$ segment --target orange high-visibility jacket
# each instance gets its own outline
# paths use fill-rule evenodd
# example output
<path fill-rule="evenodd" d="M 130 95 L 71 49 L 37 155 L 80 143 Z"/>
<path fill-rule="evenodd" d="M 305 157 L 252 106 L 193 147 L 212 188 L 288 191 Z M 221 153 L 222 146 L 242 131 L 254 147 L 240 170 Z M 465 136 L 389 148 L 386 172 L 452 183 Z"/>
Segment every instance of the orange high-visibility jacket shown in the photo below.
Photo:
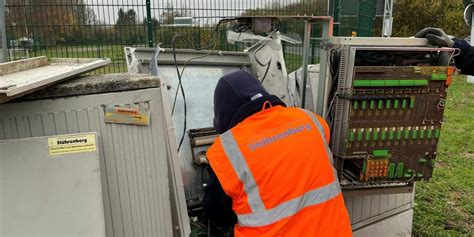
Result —
<path fill-rule="evenodd" d="M 275 106 L 252 115 L 219 137 L 207 152 L 207 157 L 226 194 L 232 198 L 232 207 L 238 218 L 238 222 L 234 228 L 235 236 L 352 236 L 350 222 L 341 192 L 336 172 L 333 167 L 332 154 L 328 147 L 329 137 L 329 128 L 324 120 L 311 112 L 301 109 Z"/>

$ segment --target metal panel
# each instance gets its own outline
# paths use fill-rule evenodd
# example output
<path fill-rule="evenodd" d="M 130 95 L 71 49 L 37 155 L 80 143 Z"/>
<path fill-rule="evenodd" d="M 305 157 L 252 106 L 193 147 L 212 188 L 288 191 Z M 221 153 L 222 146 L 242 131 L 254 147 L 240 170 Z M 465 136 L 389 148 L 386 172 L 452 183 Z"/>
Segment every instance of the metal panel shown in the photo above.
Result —
<path fill-rule="evenodd" d="M 318 88 L 319 84 L 320 64 L 314 64 L 308 66 L 308 82 L 306 86 L 306 90 L 310 92 L 306 94 L 306 100 L 305 109 L 307 109 L 314 112 L 315 110 L 314 101 L 316 101 L 316 105 L 319 102 L 314 94 L 316 90 L 313 88 Z M 302 68 L 300 68 L 288 74 L 289 84 L 289 93 L 293 98 L 294 104 L 301 105 L 301 95 L 300 93 L 303 82 L 301 74 L 302 74 Z"/>
<path fill-rule="evenodd" d="M 186 64 L 189 65 L 214 66 L 226 66 L 243 67 L 251 65 L 248 53 L 244 52 L 220 51 L 199 50 L 187 49 L 175 49 L 176 53 L 176 62 L 180 65 Z M 137 48 L 125 47 L 124 50 L 127 64 L 129 72 L 150 73 L 150 62 L 155 51 L 155 48 Z M 173 50 L 171 49 L 161 49 L 164 51 L 159 53 L 157 60 L 158 66 L 167 65 L 175 65 Z"/>
<path fill-rule="evenodd" d="M 105 236 L 105 229 L 101 183 L 99 168 L 99 153 L 95 151 L 59 155 L 51 157 L 48 150 L 48 136 L 15 140 L 6 140 L 0 141 L 0 188 L 2 192 L 0 200 L 0 236 Z"/>
<path fill-rule="evenodd" d="M 165 132 L 160 88 L 151 89 L 63 98 L 6 104 L 0 106 L 0 139 L 8 139 L 32 136 L 33 132 L 37 135 L 67 134 L 73 132 L 84 132 L 95 131 L 101 134 L 99 145 L 101 168 L 103 188 L 105 219 L 107 236 L 172 236 L 174 228 L 187 230 L 181 225 L 172 223 L 171 214 L 177 212 L 176 203 L 170 202 L 170 189 L 168 181 L 170 175 L 181 175 L 169 173 L 167 161 L 168 157 L 167 146 L 164 136 Z M 141 106 L 149 108 L 151 112 L 151 126 L 138 126 L 118 124 L 104 124 L 104 113 L 102 105 Z"/>
<path fill-rule="evenodd" d="M 377 223 L 354 231 L 353 235 L 357 237 L 372 236 L 411 236 L 412 234 L 411 230 L 412 228 L 413 215 L 413 211 L 414 210 L 410 209 L 396 215 L 392 216 Z"/>
<path fill-rule="evenodd" d="M 345 190 L 343 193 L 345 202 L 351 221 L 353 229 L 357 229 L 377 222 L 391 216 L 399 214 L 399 213 L 412 208 L 414 193 L 411 189 L 401 190 L 402 188 L 391 191 L 387 191 L 387 189 L 380 189 L 378 190 L 370 189 L 362 191 L 351 191 Z"/>
<path fill-rule="evenodd" d="M 288 77 L 284 58 L 281 38 L 279 32 L 273 32 L 268 37 L 269 40 L 259 42 L 246 49 L 249 54 L 250 60 L 252 64 L 250 67 L 252 74 L 261 82 L 263 87 L 271 94 L 278 96 L 287 106 L 298 106 L 292 100 L 291 96 L 288 90 L 289 86 Z M 307 73 L 307 70 L 303 70 Z"/>
<path fill-rule="evenodd" d="M 338 155 L 345 145 L 345 143 L 340 142 L 342 137 L 346 135 L 343 127 L 347 122 L 347 109 L 348 103 L 338 97 L 334 100 L 335 106 L 335 110 L 339 112 L 335 114 L 333 123 L 335 124 L 331 135 L 332 141 L 332 145 L 331 149 L 334 154 Z M 348 47 L 344 47 L 341 51 L 340 67 L 339 72 L 339 79 L 337 89 L 343 91 L 347 86 L 348 82 L 351 78 L 352 73 L 353 69 L 353 62 L 354 60 L 350 50 Z M 325 79 L 328 80 L 329 78 Z"/>
<path fill-rule="evenodd" d="M 179 154 L 176 152 L 177 146 L 175 134 L 175 128 L 172 120 L 172 116 L 170 102 L 168 98 L 167 85 L 163 82 L 161 86 L 161 96 L 163 105 L 164 117 L 165 135 L 169 156 L 168 160 L 169 164 L 168 167 L 170 174 L 170 183 L 171 185 L 170 192 L 172 207 L 172 217 L 174 228 L 174 236 L 189 236 L 191 231 L 190 226 L 190 222 L 184 190 L 182 174 L 180 164 Z M 158 134 L 154 135 L 158 137 Z"/>
<path fill-rule="evenodd" d="M 198 128 L 212 127 L 213 115 L 213 101 L 214 89 L 220 77 L 231 72 L 239 70 L 239 67 L 211 66 L 188 66 L 184 72 L 182 79 L 182 84 L 185 92 L 187 105 L 187 121 L 186 130 Z M 189 139 L 186 132 L 179 154 L 181 168 L 186 197 L 190 206 L 194 203 L 199 203 L 203 195 L 202 177 L 203 167 L 194 167 Z M 178 93 L 176 100 L 176 106 L 173 115 L 173 121 L 177 143 L 179 144 L 180 139 L 183 134 L 184 124 L 184 102 L 181 93 Z M 178 81 L 176 74 L 176 70 L 174 66 L 160 66 L 159 69 L 160 76 L 167 79 L 167 84 L 172 89 L 169 89 L 170 103 L 174 102 Z"/>
<path fill-rule="evenodd" d="M 393 37 L 389 38 L 373 37 L 329 37 L 328 44 L 342 45 L 351 46 L 351 45 L 376 46 L 386 47 L 391 46 L 413 47 L 420 46 L 428 46 L 428 41 L 423 38 L 401 38 Z"/>

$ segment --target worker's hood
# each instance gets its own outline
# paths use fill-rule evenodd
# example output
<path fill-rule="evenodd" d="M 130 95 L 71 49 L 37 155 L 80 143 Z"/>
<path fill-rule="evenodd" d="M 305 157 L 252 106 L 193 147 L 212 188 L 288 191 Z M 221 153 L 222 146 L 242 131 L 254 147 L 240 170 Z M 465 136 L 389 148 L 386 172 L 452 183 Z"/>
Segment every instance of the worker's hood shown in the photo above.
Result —
<path fill-rule="evenodd" d="M 278 105 L 286 106 L 277 96 L 271 95 L 267 92 L 258 80 L 251 74 L 245 71 L 237 71 L 223 76 L 218 82 L 214 94 L 214 119 L 213 124 L 218 133 L 223 133 L 230 129 L 246 118 L 262 110 L 264 103 L 268 100 L 273 106 Z"/>

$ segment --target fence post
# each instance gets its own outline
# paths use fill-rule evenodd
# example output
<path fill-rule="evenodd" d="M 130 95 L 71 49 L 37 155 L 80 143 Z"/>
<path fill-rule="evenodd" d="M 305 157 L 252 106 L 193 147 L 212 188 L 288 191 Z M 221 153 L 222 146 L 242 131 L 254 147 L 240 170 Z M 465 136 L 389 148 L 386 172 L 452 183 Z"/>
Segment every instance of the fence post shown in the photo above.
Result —
<path fill-rule="evenodd" d="M 147 23 L 147 35 L 148 47 L 154 47 L 153 36 L 153 28 L 151 10 L 151 0 L 146 0 L 146 5 Z"/>
<path fill-rule="evenodd" d="M 305 20 L 305 27 L 303 43 L 303 49 L 302 76 L 303 82 L 302 86 L 301 99 L 301 108 L 305 108 L 306 92 L 306 86 L 308 82 L 308 68 L 310 52 L 307 50 L 310 50 L 310 45 L 312 29 L 312 24 L 309 20 Z M 322 113 L 318 113 L 320 111 L 318 111 L 317 114 L 322 114 Z"/>
<path fill-rule="evenodd" d="M 5 6 L 5 0 L 0 0 L 0 23 L 1 37 L 2 41 L 1 48 L 2 48 L 0 56 L 0 63 L 6 62 L 7 60 L 8 49 L 7 48 L 7 41 L 8 41 L 6 33 Z"/>
<path fill-rule="evenodd" d="M 341 21 L 340 20 L 341 8 L 341 4 L 340 0 L 331 0 L 333 9 L 332 10 L 334 22 L 333 31 L 334 36 L 340 36 Z"/>

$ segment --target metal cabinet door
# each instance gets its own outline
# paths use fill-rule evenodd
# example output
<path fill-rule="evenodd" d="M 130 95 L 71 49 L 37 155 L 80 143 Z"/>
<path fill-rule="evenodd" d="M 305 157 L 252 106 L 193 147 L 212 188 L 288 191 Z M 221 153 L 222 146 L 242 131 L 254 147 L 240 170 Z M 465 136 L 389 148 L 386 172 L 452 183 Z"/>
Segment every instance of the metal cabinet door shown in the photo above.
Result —
<path fill-rule="evenodd" d="M 74 135 L 81 137 L 91 138 L 88 142 L 89 148 L 71 147 L 53 151 L 49 148 L 52 141 L 57 142 L 57 138 L 65 136 L 41 137 L 0 141 L 0 236 L 105 236 L 105 228 L 99 162 L 99 156 L 95 142 L 97 137 L 95 133 Z"/>

